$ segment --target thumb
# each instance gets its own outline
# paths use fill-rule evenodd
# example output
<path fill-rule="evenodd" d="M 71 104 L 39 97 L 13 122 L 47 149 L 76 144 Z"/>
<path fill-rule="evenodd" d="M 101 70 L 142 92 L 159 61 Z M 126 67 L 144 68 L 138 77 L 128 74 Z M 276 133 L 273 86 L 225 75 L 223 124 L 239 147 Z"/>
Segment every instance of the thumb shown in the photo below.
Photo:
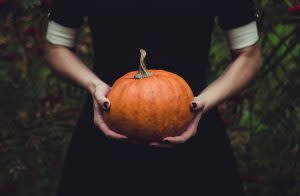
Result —
<path fill-rule="evenodd" d="M 95 98 L 97 102 L 101 107 L 101 109 L 105 110 L 105 111 L 109 110 L 110 106 L 110 102 L 109 99 L 104 96 L 103 95 L 102 93 L 98 92 L 95 93 Z"/>
<path fill-rule="evenodd" d="M 205 106 L 203 101 L 200 99 L 193 98 L 195 99 L 191 102 L 190 106 L 193 112 L 194 111 L 200 111 L 200 112 L 204 110 L 204 106 Z"/>

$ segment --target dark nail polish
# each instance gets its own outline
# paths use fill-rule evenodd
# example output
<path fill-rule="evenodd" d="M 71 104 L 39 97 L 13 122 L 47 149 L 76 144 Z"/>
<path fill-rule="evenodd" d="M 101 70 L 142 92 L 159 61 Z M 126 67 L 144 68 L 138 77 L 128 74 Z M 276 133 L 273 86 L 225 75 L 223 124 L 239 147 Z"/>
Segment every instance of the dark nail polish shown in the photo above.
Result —
<path fill-rule="evenodd" d="M 192 105 L 192 109 L 195 111 L 197 108 L 197 104 L 193 102 Z"/>
<path fill-rule="evenodd" d="M 103 108 L 105 111 L 109 110 L 109 102 L 105 101 L 103 104 Z"/>

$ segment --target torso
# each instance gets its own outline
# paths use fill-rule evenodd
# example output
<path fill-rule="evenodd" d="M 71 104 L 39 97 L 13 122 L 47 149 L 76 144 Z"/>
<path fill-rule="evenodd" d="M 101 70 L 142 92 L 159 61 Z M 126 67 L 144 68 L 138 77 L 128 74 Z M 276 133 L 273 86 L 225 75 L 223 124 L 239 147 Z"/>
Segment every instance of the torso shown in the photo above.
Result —
<path fill-rule="evenodd" d="M 195 0 L 190 0 L 184 3 L 173 1 L 171 5 L 168 0 L 162 2 L 150 1 L 141 3 L 133 0 L 127 1 L 115 1 L 117 0 L 106 3 L 94 1 L 88 11 L 89 23 L 92 31 L 95 54 L 95 72 L 106 82 L 111 85 L 117 78 L 132 70 L 136 70 L 139 62 L 139 49 L 142 48 L 147 51 L 146 63 L 149 69 L 162 69 L 173 72 L 181 76 L 188 82 L 195 94 L 202 90 L 206 84 L 206 78 L 205 74 L 208 61 L 208 53 L 213 22 L 214 14 L 207 11 L 213 6 L 208 3 L 201 5 L 197 4 Z"/>

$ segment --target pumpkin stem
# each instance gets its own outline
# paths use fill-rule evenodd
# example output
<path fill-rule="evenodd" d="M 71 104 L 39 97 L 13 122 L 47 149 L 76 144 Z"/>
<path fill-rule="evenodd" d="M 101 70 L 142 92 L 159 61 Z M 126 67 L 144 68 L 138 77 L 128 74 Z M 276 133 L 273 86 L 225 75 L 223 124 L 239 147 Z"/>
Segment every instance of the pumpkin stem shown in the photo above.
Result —
<path fill-rule="evenodd" d="M 139 79 L 146 78 L 152 75 L 152 73 L 147 70 L 145 63 L 146 51 L 144 49 L 140 49 L 140 64 L 138 72 L 134 77 L 135 79 Z"/>

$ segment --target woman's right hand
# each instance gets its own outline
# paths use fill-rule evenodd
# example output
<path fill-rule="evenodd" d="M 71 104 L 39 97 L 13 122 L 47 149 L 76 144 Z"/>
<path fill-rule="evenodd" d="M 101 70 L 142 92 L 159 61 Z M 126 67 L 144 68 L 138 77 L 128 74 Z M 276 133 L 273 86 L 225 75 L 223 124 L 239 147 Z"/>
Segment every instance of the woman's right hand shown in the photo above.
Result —
<path fill-rule="evenodd" d="M 96 85 L 92 93 L 94 110 L 94 123 L 96 127 L 98 127 L 101 132 L 107 137 L 113 139 L 119 140 L 123 140 L 128 139 L 125 135 L 122 135 L 110 129 L 106 123 L 104 121 L 102 113 L 110 109 L 110 102 L 108 98 L 106 97 L 111 88 L 107 85 L 101 84 L 97 85 Z"/>

